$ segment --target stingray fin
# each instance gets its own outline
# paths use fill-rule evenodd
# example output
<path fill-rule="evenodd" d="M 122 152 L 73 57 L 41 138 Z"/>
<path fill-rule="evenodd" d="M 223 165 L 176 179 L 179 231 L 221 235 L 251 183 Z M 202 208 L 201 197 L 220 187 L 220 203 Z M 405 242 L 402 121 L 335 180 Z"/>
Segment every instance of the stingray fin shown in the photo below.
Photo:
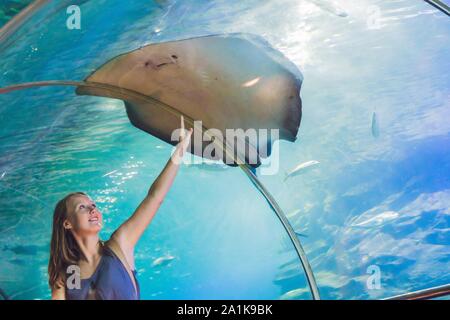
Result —
<path fill-rule="evenodd" d="M 303 78 L 297 67 L 280 52 L 273 48 L 260 37 L 243 34 L 222 34 L 151 44 L 129 52 L 121 54 L 105 63 L 87 77 L 85 81 L 111 87 L 93 88 L 86 86 L 79 86 L 76 92 L 80 95 L 92 95 L 120 99 L 126 102 L 127 115 L 134 126 L 172 144 L 171 135 L 179 127 L 179 118 L 181 114 L 192 122 L 201 121 L 203 130 L 216 130 L 227 139 L 228 130 L 233 131 L 240 142 L 240 147 L 231 144 L 228 154 L 233 153 L 233 159 L 223 158 L 225 164 L 233 166 L 235 162 L 242 162 L 257 168 L 261 163 L 259 152 L 264 146 L 268 151 L 263 157 L 270 156 L 272 144 L 277 139 L 295 141 L 301 121 L 301 105 L 300 91 Z M 212 154 L 204 152 L 210 143 L 199 142 L 202 148 L 193 148 L 196 155 L 215 160 Z M 279 134 L 272 140 L 268 135 L 254 139 L 253 133 L 261 134 L 261 130 L 278 130 Z M 120 89 L 125 89 L 148 98 L 133 97 Z"/>

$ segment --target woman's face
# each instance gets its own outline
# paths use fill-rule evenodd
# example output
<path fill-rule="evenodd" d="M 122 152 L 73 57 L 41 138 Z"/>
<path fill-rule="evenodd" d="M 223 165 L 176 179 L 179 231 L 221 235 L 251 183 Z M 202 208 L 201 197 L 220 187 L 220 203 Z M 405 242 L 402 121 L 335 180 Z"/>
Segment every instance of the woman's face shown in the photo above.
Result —
<path fill-rule="evenodd" d="M 74 232 L 80 235 L 87 234 L 98 233 L 101 229 L 103 223 L 102 219 L 102 215 L 98 209 L 93 201 L 88 196 L 80 195 L 77 195 L 70 197 L 67 203 L 68 217 L 64 225 L 65 228 L 70 229 Z"/>

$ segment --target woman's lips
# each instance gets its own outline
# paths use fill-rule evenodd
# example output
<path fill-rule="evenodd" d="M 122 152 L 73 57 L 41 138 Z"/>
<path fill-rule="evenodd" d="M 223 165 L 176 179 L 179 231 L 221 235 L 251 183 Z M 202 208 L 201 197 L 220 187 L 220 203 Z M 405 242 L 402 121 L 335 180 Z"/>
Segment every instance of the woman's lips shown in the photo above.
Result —
<path fill-rule="evenodd" d="M 102 227 L 102 217 L 100 213 L 96 212 L 91 212 L 91 213 L 89 217 L 88 222 L 93 225 L 99 225 L 97 226 Z"/>
<path fill-rule="evenodd" d="M 101 222 L 99 217 L 92 217 L 94 218 L 90 218 L 89 221 L 88 219 L 89 223 L 97 225 L 102 226 Z"/>

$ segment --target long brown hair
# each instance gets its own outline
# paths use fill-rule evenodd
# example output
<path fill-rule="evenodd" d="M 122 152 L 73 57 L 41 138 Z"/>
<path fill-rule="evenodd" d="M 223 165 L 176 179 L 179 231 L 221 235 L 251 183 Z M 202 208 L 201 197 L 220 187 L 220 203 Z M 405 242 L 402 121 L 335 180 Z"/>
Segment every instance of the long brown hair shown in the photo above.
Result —
<path fill-rule="evenodd" d="M 52 235 L 50 247 L 50 257 L 48 266 L 49 284 L 51 289 L 57 289 L 64 286 L 66 275 L 65 271 L 69 265 L 76 265 L 83 256 L 83 255 L 71 231 L 64 228 L 64 222 L 68 217 L 68 210 L 67 205 L 68 201 L 72 196 L 79 195 L 88 196 L 82 192 L 74 192 L 67 195 L 56 204 L 54 211 L 53 218 Z"/>

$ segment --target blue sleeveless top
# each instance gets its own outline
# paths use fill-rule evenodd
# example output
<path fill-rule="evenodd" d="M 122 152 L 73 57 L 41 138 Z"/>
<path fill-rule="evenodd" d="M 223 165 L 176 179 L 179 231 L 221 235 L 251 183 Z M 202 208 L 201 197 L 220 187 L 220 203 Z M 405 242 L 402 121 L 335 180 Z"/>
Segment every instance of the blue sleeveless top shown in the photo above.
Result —
<path fill-rule="evenodd" d="M 105 244 L 101 259 L 95 271 L 89 279 L 81 279 L 81 288 L 79 289 L 65 289 L 67 300 L 140 300 L 140 290 L 136 275 L 136 270 L 132 270 L 137 288 L 137 293 L 136 291 L 131 278 L 125 267 L 120 260 L 109 247 Z"/>

